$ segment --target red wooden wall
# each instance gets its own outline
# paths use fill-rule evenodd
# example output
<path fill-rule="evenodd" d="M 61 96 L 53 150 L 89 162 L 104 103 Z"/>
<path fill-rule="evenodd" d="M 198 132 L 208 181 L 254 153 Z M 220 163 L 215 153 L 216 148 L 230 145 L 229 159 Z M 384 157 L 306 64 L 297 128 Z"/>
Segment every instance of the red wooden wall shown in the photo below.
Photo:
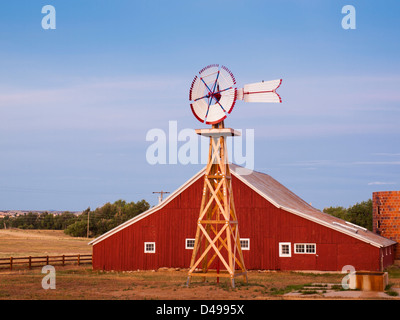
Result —
<path fill-rule="evenodd" d="M 250 251 L 243 251 L 246 269 L 291 270 L 312 270 L 341 271 L 343 266 L 351 265 L 357 270 L 380 270 L 383 262 L 383 268 L 393 263 L 393 254 L 384 254 L 380 249 L 349 236 L 277 208 L 271 204 L 239 180 L 233 177 L 234 196 L 239 225 L 240 238 L 250 238 Z M 192 250 L 185 249 L 185 238 L 195 238 L 196 226 L 201 199 L 203 184 L 204 179 L 200 178 L 163 208 L 98 243 L 93 246 L 93 268 L 108 270 L 135 270 L 156 269 L 162 267 L 174 267 L 189 268 Z M 294 243 L 316 243 L 316 254 L 294 254 Z M 290 242 L 292 247 L 291 257 L 279 257 L 279 242 Z M 144 242 L 156 242 L 156 253 L 144 253 Z M 383 261 L 380 260 L 383 253 Z"/>

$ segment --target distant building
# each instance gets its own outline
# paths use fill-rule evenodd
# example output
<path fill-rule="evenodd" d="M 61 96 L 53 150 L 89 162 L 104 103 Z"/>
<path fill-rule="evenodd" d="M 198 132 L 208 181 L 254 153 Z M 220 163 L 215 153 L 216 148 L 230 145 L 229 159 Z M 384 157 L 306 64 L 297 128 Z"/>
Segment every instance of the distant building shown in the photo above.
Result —
<path fill-rule="evenodd" d="M 399 243 L 400 239 L 400 191 L 383 191 L 379 192 L 373 192 L 373 231 L 380 235 L 390 239 Z M 395 258 L 396 260 L 400 259 L 400 250 L 398 244 L 395 247 Z"/>

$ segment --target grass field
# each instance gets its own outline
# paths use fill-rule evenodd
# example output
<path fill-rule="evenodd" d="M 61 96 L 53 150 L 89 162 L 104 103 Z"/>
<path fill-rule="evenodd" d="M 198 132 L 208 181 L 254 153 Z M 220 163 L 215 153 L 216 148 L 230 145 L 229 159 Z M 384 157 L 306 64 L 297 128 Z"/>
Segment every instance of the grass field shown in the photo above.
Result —
<path fill-rule="evenodd" d="M 77 238 L 66 235 L 62 230 L 33 230 L 11 229 L 0 229 L 0 258 L 28 256 L 68 254 L 91 254 L 93 248 L 87 243 L 91 240 L 84 238 Z"/>
<path fill-rule="evenodd" d="M 306 299 L 400 299 L 398 296 L 391 296 L 386 293 L 351 292 L 340 290 L 340 284 L 344 274 L 334 273 L 261 272 L 255 271 L 249 271 L 249 284 L 242 283 L 242 278 L 238 278 L 234 290 L 223 278 L 218 285 L 214 279 L 210 278 L 209 282 L 202 282 L 201 278 L 194 278 L 190 287 L 186 287 L 187 270 L 168 270 L 121 272 L 111 272 L 93 271 L 90 265 L 67 265 L 65 266 L 55 266 L 56 274 L 56 289 L 50 289 L 46 290 L 42 288 L 42 280 L 45 275 L 41 273 L 41 267 L 36 267 L 30 270 L 20 268 L 12 271 L 5 269 L 0 270 L 0 300 L 138 300 L 241 300 Z M 60 231 L 38 230 L 0 230 L 0 257 L 52 254 L 84 254 L 91 253 L 91 247 L 87 245 L 89 239 L 81 238 L 72 238 Z M 400 291 L 400 271 L 399 267 L 393 267 L 389 272 L 389 280 L 392 292 Z M 338 295 L 328 297 L 323 294 L 324 289 L 328 284 L 336 284 Z M 294 297 L 286 294 L 299 291 L 305 293 Z M 317 290 L 319 285 L 322 290 Z M 313 286 L 313 290 L 307 289 Z"/>

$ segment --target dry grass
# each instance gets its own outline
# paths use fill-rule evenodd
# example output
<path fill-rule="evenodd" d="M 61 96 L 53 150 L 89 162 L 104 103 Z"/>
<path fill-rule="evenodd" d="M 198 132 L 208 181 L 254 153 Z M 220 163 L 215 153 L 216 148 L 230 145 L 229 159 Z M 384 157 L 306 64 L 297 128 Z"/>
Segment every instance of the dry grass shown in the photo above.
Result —
<path fill-rule="evenodd" d="M 88 245 L 89 240 L 85 238 L 75 238 L 67 235 L 61 230 L 42 230 L 0 229 L 0 258 L 12 257 L 47 255 L 72 254 L 91 254 L 92 250 L 92 247 Z"/>
<path fill-rule="evenodd" d="M 170 271 L 110 272 L 103 272 L 93 271 L 89 266 L 72 266 L 60 267 L 56 266 L 56 290 L 44 290 L 41 286 L 41 282 L 44 276 L 39 268 L 31 270 L 7 271 L 0 272 L 0 299 L 44 300 L 48 299 L 55 300 L 83 300 L 87 299 L 94 300 L 222 300 L 229 299 L 235 300 L 280 299 L 286 288 L 295 284 L 302 285 L 315 281 L 322 282 L 339 281 L 340 275 L 328 275 L 297 274 L 289 272 L 277 272 L 265 273 L 249 272 L 249 284 L 244 284 L 241 278 L 237 280 L 235 289 L 231 288 L 227 282 L 221 280 L 218 285 L 214 279 L 205 283 L 196 278 L 189 287 L 186 287 L 187 270 Z"/>
<path fill-rule="evenodd" d="M 263 272 L 249 271 L 249 282 L 245 285 L 240 277 L 236 283 L 236 288 L 232 289 L 225 279 L 218 284 L 211 278 L 205 283 L 197 277 L 188 288 L 186 285 L 187 270 L 169 271 L 105 272 L 95 271 L 87 266 L 56 266 L 56 289 L 43 290 L 41 283 L 44 276 L 41 272 L 41 267 L 32 270 L 6 271 L 0 271 L 0 300 L 142 300 L 247 300 L 318 299 L 398 299 L 398 297 L 382 296 L 375 293 L 366 293 L 361 296 L 356 292 L 357 296 L 348 298 L 344 297 L 329 298 L 322 295 L 285 296 L 286 293 L 296 291 L 313 283 L 335 283 L 340 284 L 343 274 L 321 274 L 286 272 Z"/>

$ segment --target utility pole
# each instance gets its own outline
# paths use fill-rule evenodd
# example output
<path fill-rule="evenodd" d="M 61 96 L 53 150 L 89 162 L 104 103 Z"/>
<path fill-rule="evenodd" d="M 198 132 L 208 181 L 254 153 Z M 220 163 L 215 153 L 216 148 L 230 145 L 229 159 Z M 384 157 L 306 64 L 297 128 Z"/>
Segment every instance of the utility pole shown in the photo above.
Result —
<path fill-rule="evenodd" d="M 90 210 L 88 212 L 87 227 L 87 238 L 89 238 L 89 224 Z"/>
<path fill-rule="evenodd" d="M 165 194 L 169 194 L 170 192 L 161 191 L 159 192 L 153 192 L 153 194 L 157 193 L 160 194 L 159 198 L 159 202 L 160 204 L 163 200 L 163 195 Z"/>

